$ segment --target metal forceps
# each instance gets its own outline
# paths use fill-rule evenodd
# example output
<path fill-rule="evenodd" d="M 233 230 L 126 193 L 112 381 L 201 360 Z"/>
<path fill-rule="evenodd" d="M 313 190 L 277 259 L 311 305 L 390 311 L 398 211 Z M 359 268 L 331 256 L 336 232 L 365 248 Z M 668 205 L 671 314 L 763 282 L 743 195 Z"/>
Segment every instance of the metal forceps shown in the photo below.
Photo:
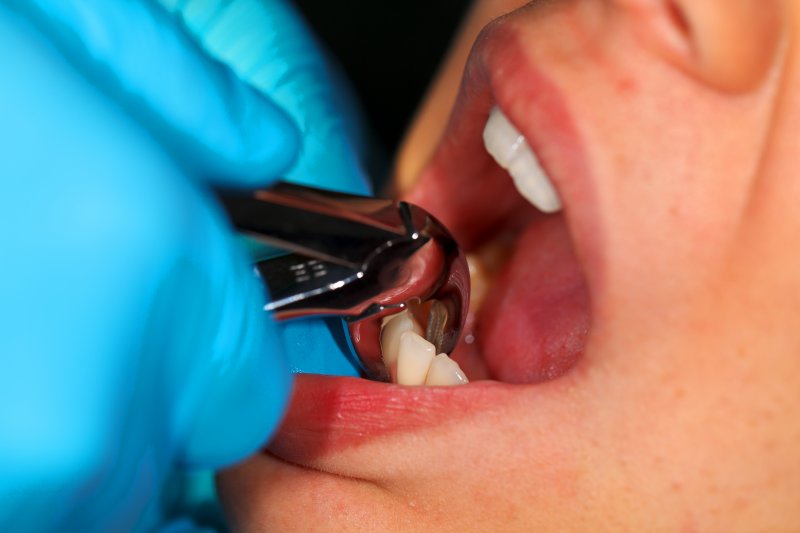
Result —
<path fill-rule="evenodd" d="M 264 308 L 280 320 L 312 316 L 340 316 L 345 320 L 353 347 L 368 378 L 387 381 L 388 373 L 382 360 L 380 344 L 381 325 L 384 317 L 408 309 L 425 329 L 427 339 L 434 344 L 438 353 L 450 353 L 456 345 L 465 321 L 469 299 L 469 273 L 465 257 L 446 228 L 422 208 L 405 202 L 359 196 L 306 187 L 282 182 L 270 188 L 245 195 L 223 195 L 222 201 L 235 227 L 252 238 L 285 251 L 282 255 L 256 262 L 256 269 L 269 291 L 272 301 Z"/>

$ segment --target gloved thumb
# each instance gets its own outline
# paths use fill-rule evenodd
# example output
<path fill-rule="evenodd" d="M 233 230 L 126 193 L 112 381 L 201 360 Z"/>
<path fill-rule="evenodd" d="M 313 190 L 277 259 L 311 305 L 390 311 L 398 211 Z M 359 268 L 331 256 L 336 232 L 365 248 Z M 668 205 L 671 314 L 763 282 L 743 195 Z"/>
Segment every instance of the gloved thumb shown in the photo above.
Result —
<path fill-rule="evenodd" d="M 148 1 L 97 2 L 92 0 L 57 2 L 45 0 L 8 0 L 11 6 L 29 19 L 54 42 L 71 63 L 105 93 L 112 96 L 150 130 L 190 176 L 208 180 L 222 186 L 255 187 L 262 186 L 284 175 L 297 156 L 299 140 L 296 128 L 286 113 L 261 94 L 242 82 L 229 69 L 207 56 L 187 32 L 161 7 Z"/>
<path fill-rule="evenodd" d="M 216 3 L 213 7 L 206 0 L 159 0 L 169 11 L 182 18 L 189 31 L 207 52 L 225 63 L 244 80 L 282 107 L 299 127 L 302 141 L 299 159 L 284 178 L 300 184 L 368 195 L 370 188 L 363 163 L 369 147 L 358 108 L 345 78 L 326 54 L 295 8 L 287 0 L 234 0 Z"/>

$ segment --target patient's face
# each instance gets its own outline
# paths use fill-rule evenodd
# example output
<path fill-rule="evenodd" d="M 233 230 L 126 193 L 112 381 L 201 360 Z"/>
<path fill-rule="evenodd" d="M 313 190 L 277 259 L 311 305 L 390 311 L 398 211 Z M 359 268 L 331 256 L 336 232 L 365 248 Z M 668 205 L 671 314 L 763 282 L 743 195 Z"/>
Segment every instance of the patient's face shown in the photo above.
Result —
<path fill-rule="evenodd" d="M 473 379 L 469 385 L 449 388 L 410 388 L 351 379 L 304 376 L 298 379 L 293 408 L 269 451 L 222 475 L 219 486 L 234 527 L 256 530 L 443 530 L 464 531 L 561 530 L 782 530 L 800 523 L 800 350 L 800 221 L 796 118 L 800 110 L 800 83 L 786 39 L 759 56 L 764 68 L 732 86 L 680 63 L 650 35 L 637 0 L 533 2 L 486 29 L 473 52 L 447 133 L 409 198 L 435 212 L 480 259 L 494 282 L 469 326 L 474 342 L 460 347 L 457 356 Z M 563 213 L 544 216 L 520 198 L 507 175 L 486 155 L 481 134 L 492 107 L 500 107 L 533 148 L 564 203 Z M 672 12 L 672 22 L 691 32 L 698 29 Z M 775 31 L 791 34 L 790 20 Z M 706 2 L 713 10 L 727 7 L 721 2 Z"/>

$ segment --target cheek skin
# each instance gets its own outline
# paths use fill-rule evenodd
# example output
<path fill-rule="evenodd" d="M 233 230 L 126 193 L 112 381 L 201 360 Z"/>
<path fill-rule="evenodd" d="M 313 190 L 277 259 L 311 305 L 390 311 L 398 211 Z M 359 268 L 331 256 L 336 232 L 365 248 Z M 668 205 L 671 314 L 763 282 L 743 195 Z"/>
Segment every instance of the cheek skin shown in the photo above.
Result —
<path fill-rule="evenodd" d="M 745 218 L 768 134 L 775 90 L 775 76 L 749 96 L 726 97 L 686 80 L 670 68 L 628 51 L 636 49 L 621 29 L 603 36 L 594 63 L 572 70 L 568 62 L 549 60 L 560 51 L 541 45 L 529 48 L 531 62 L 553 66 L 547 71 L 568 94 L 587 146 L 594 150 L 591 157 L 607 231 L 605 293 L 594 294 L 597 326 L 590 348 L 598 375 L 581 386 L 597 385 L 596 397 L 604 400 L 593 407 L 598 426 L 594 481 L 622 505 L 643 510 L 643 501 L 674 502 L 675 516 L 662 518 L 672 527 L 714 527 L 724 523 L 785 525 L 793 520 L 792 496 L 798 490 L 798 421 L 790 415 L 799 400 L 800 369 L 789 354 L 796 353 L 795 306 L 786 308 L 781 288 L 763 278 L 773 267 L 752 257 L 753 243 L 743 242 L 740 227 L 759 221 Z M 777 516 L 769 511 L 772 505 L 787 512 Z M 742 457 L 753 457 L 753 465 L 743 464 Z M 539 34 L 542 43 L 558 43 Z"/>
<path fill-rule="evenodd" d="M 553 513 L 565 513 L 585 505 L 578 497 L 578 487 L 591 468 L 585 461 L 586 454 L 565 444 L 555 424 L 570 416 L 570 409 L 558 408 L 544 413 L 536 407 L 537 403 L 549 403 L 547 392 L 521 396 L 517 404 L 494 410 L 486 409 L 471 419 L 376 442 L 339 454 L 325 464 L 328 469 L 357 468 L 357 475 L 374 480 L 368 482 L 301 469 L 265 456 L 259 456 L 222 474 L 218 482 L 227 514 L 235 526 L 259 524 L 282 531 L 308 531 L 338 516 L 331 530 L 368 531 L 493 531 L 501 524 L 504 531 L 525 531 L 533 525 L 545 525 Z M 531 415 L 531 411 L 537 412 L 534 429 L 520 424 L 520 420 Z M 553 394 L 563 395 L 563 391 L 552 390 Z"/>
<path fill-rule="evenodd" d="M 597 468 L 592 462 L 593 435 L 597 434 L 592 417 L 594 399 L 582 394 L 584 371 L 577 371 L 561 379 L 535 387 L 507 386 L 505 395 L 494 395 L 498 402 L 478 401 L 472 407 L 462 406 L 457 417 L 404 433 L 395 433 L 319 456 L 313 467 L 338 474 L 317 475 L 308 470 L 293 470 L 302 475 L 303 498 L 325 500 L 336 489 L 335 500 L 349 501 L 351 505 L 364 506 L 396 525 L 403 518 L 410 519 L 418 530 L 492 531 L 501 523 L 504 531 L 528 531 L 532 524 L 546 528 L 553 517 L 601 517 L 609 508 L 593 494 L 592 482 L 598 480 Z M 239 491 L 246 504 L 232 496 L 234 503 L 261 517 L 285 513 L 287 507 L 295 509 L 297 494 L 265 479 L 263 483 L 274 487 L 269 498 L 254 499 L 248 490 Z M 376 493 L 353 490 L 356 479 L 372 480 Z M 245 472 L 266 460 L 257 457 L 244 467 Z M 370 530 L 371 519 L 366 521 L 359 530 Z M 293 510 L 287 514 L 301 520 Z M 222 477 L 237 477 L 236 471 Z"/>
<path fill-rule="evenodd" d="M 220 474 L 217 480 L 217 487 L 225 513 L 232 531 L 245 532 L 277 531 L 286 532 L 319 531 L 324 524 L 324 531 L 368 531 L 367 524 L 375 530 L 390 531 L 394 528 L 409 528 L 410 518 L 398 513 L 383 512 L 392 508 L 389 496 L 381 489 L 370 483 L 346 479 L 308 470 L 303 470 L 267 455 L 258 455 Z"/>
<path fill-rule="evenodd" d="M 797 403 L 800 371 L 791 361 L 798 339 L 787 321 L 780 291 L 768 284 L 748 282 L 765 264 L 740 259 L 742 225 L 767 138 L 775 90 L 774 76 L 756 92 L 740 97 L 723 96 L 687 80 L 678 72 L 641 54 L 617 19 L 609 18 L 606 34 L 584 34 L 594 53 L 577 53 L 581 59 L 570 61 L 570 39 L 548 38 L 548 28 L 564 28 L 581 14 L 565 13 L 569 20 L 537 30 L 519 18 L 513 25 L 528 36 L 529 62 L 543 66 L 567 94 L 587 145 L 594 151 L 590 157 L 608 233 L 605 292 L 595 295 L 596 328 L 590 351 L 597 366 L 582 385 L 591 399 L 584 407 L 596 430 L 584 440 L 594 468 L 582 481 L 581 495 L 602 494 L 609 497 L 593 510 L 616 509 L 633 524 L 652 525 L 655 515 L 670 529 L 725 523 L 779 525 L 792 515 L 791 495 L 797 493 L 797 422 L 788 407 Z M 742 456 L 757 458 L 752 466 L 742 465 Z M 772 504 L 783 509 L 787 514 L 770 515 Z M 672 502 L 674 514 L 664 513 L 665 502 Z M 739 266 L 737 273 L 729 270 L 732 262 Z M 755 501 L 752 494 L 770 495 Z M 748 293 L 755 286 L 758 298 Z"/>
<path fill-rule="evenodd" d="M 618 297 L 667 298 L 677 290 L 697 290 L 727 259 L 743 220 L 770 126 L 776 81 L 774 76 L 755 93 L 737 97 L 722 94 L 697 84 L 667 63 L 659 61 L 640 45 L 630 30 L 630 21 L 621 14 L 605 14 L 599 2 L 586 2 L 561 13 L 545 25 L 535 26 L 539 15 L 535 13 L 517 18 L 503 31 L 516 31 L 526 46 L 528 64 L 543 66 L 548 77 L 568 96 L 570 112 L 586 148 L 604 232 L 604 281 L 597 285 L 612 287 Z M 535 111 L 528 111 L 530 129 L 536 129 Z M 564 28 L 573 28 L 576 38 L 566 39 Z M 641 284 L 642 280 L 658 279 L 661 284 Z M 518 104 L 525 116 L 525 100 Z M 635 305 L 648 305 L 643 299 Z M 599 29 L 596 20 L 604 21 Z"/>
<path fill-rule="evenodd" d="M 785 413 L 800 400 L 797 390 L 798 364 L 787 365 L 785 347 L 761 338 L 731 340 L 727 328 L 701 333 L 689 323 L 684 331 L 693 331 L 692 343 L 631 339 L 608 340 L 605 348 L 626 353 L 630 359 L 621 364 L 610 362 L 607 368 L 597 368 L 604 391 L 611 390 L 597 415 L 599 428 L 597 464 L 608 479 L 616 480 L 617 484 L 602 483 L 617 498 L 627 498 L 630 507 L 654 513 L 668 526 L 704 530 L 719 528 L 723 530 L 780 530 L 788 523 L 796 523 L 796 499 L 799 469 L 797 453 L 798 423 Z M 747 328 L 747 323 L 736 316 L 719 318 L 736 327 Z M 665 330 L 664 338 L 674 337 L 679 331 Z M 671 510 L 659 512 L 658 506 Z"/>

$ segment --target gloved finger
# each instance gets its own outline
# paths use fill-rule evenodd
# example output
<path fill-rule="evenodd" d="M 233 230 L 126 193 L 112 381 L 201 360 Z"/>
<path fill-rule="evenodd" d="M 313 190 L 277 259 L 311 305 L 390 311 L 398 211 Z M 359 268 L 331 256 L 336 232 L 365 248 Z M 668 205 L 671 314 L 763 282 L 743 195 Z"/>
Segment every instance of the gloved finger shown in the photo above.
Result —
<path fill-rule="evenodd" d="M 227 68 L 208 57 L 174 18 L 158 6 L 148 1 L 96 2 L 92 0 L 53 1 L 49 0 L 10 0 L 10 5 L 35 23 L 59 48 L 69 61 L 94 83 L 137 116 L 190 174 L 226 186 L 260 186 L 283 175 L 297 156 L 299 141 L 296 129 L 289 117 L 271 101 L 241 81 Z"/>
<path fill-rule="evenodd" d="M 346 81 L 323 51 L 305 23 L 290 3 L 284 0 L 233 0 L 229 1 L 187 0 L 159 0 L 168 10 L 182 17 L 188 29 L 209 53 L 229 65 L 238 75 L 276 102 L 287 111 L 299 126 L 303 144 L 300 159 L 285 177 L 291 181 L 313 186 L 366 194 L 371 191 L 363 165 L 367 144 L 358 110 Z"/>

